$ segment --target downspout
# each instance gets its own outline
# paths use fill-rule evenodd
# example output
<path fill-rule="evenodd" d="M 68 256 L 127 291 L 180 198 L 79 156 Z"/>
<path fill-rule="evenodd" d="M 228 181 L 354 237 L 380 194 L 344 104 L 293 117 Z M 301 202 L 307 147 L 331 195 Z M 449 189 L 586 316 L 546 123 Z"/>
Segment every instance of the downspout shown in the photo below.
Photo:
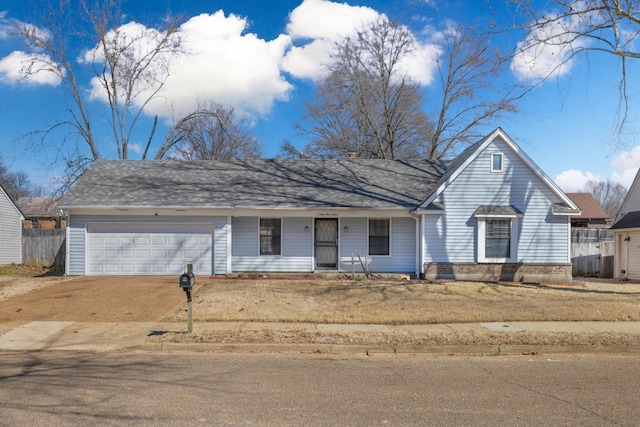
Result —
<path fill-rule="evenodd" d="M 227 244 L 227 249 L 226 270 L 227 270 L 226 274 L 230 274 L 233 273 L 232 260 L 232 216 L 228 215 L 227 218 L 226 234 Z M 214 255 L 214 261 L 213 272 L 215 276 L 215 254 Z M 215 253 L 215 237 L 214 240 L 214 245 L 213 252 Z M 214 236 L 215 234 L 215 227 L 214 229 Z"/>
<path fill-rule="evenodd" d="M 421 246 L 422 240 L 420 230 L 420 217 L 415 217 L 416 237 L 416 244 L 415 265 L 415 269 L 416 279 L 420 279 L 420 267 L 421 255 L 420 257 L 421 250 Z"/>

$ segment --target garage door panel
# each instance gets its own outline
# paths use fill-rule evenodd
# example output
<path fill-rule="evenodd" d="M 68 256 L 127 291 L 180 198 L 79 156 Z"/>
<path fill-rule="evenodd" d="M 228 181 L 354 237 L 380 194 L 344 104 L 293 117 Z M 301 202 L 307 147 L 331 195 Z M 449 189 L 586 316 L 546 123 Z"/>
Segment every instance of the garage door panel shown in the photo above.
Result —
<path fill-rule="evenodd" d="M 167 258 L 167 252 L 166 250 L 162 250 L 154 249 L 152 252 L 152 259 L 157 260 L 166 260 Z"/>
<path fill-rule="evenodd" d="M 151 254 L 150 250 L 140 250 L 140 249 L 136 251 L 136 259 L 139 260 L 146 260 L 151 259 Z"/>
<path fill-rule="evenodd" d="M 213 225 L 175 224 L 111 224 L 89 224 L 87 228 L 89 245 L 88 252 L 89 274 L 103 274 L 178 275 L 185 271 L 187 264 L 193 264 L 195 274 L 211 274 L 213 262 L 212 250 L 213 244 Z"/>

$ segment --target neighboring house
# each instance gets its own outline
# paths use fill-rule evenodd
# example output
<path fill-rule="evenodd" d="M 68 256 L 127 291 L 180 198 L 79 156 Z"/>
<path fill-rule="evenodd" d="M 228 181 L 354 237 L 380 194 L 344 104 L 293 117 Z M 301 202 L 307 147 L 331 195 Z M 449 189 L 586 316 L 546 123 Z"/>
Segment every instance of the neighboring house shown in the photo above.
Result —
<path fill-rule="evenodd" d="M 640 280 L 640 171 L 638 171 L 621 207 L 618 219 L 611 228 L 614 233 L 615 244 L 614 267 L 614 276 L 623 279 Z"/>
<path fill-rule="evenodd" d="M 610 225 L 611 219 L 610 215 L 605 211 L 594 197 L 589 193 L 565 193 L 578 207 L 581 211 L 581 215 L 572 216 L 571 221 L 571 226 L 574 227 L 597 228 L 605 228 Z"/>
<path fill-rule="evenodd" d="M 49 197 L 22 197 L 17 200 L 17 205 L 24 214 L 25 218 L 22 223 L 22 227 L 26 229 L 62 229 L 66 228 L 66 219 L 60 210 L 57 206 L 57 199 Z"/>
<path fill-rule="evenodd" d="M 0 184 L 0 265 L 15 263 L 22 264 L 22 247 L 21 222 L 24 218 L 22 213 Z"/>
<path fill-rule="evenodd" d="M 190 262 L 196 275 L 225 275 L 238 273 L 307 272 L 326 270 L 348 273 L 362 270 L 357 254 L 373 273 L 407 273 L 425 278 L 534 281 L 570 280 L 570 217 L 581 211 L 502 130 L 498 129 L 467 149 L 452 162 L 371 160 L 350 158 L 327 160 L 296 159 L 211 161 L 154 160 L 150 161 L 96 161 L 58 205 L 67 213 L 67 272 L 71 275 L 180 274 Z"/>

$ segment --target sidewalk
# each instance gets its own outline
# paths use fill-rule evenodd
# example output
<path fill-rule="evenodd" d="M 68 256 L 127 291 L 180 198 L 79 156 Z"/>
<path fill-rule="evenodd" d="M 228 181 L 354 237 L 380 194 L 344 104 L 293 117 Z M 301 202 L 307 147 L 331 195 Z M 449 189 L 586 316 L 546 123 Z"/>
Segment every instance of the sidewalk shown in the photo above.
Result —
<path fill-rule="evenodd" d="M 225 322 L 200 323 L 195 322 L 193 328 L 195 336 L 209 332 L 258 331 L 291 331 L 327 334 L 327 338 L 316 343 L 192 342 L 166 342 L 154 338 L 169 333 L 186 333 L 187 325 L 182 322 L 121 322 L 117 323 L 61 322 L 31 322 L 20 325 L 10 324 L 0 324 L 0 351 L 89 351 L 93 352 L 112 351 L 195 351 L 222 352 L 287 352 L 345 354 L 404 353 L 475 355 L 518 354 L 601 353 L 640 354 L 640 346 L 556 345 L 489 345 L 479 344 L 418 345 L 334 344 L 330 334 L 371 333 L 418 333 L 451 334 L 452 338 L 458 333 L 493 334 L 497 333 L 514 334 L 525 332 L 557 334 L 594 334 L 607 333 L 640 335 L 640 322 L 511 322 L 417 325 L 376 325 Z"/>

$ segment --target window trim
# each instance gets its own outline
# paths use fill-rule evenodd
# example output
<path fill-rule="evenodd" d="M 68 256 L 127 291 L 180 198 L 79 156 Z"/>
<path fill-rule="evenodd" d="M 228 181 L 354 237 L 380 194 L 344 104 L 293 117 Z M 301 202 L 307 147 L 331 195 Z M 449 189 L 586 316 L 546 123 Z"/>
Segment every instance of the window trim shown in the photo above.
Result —
<path fill-rule="evenodd" d="M 368 256 L 373 257 L 371 256 L 378 257 L 392 257 L 392 217 L 373 217 L 371 218 L 367 218 L 367 252 Z M 388 254 L 372 255 L 370 249 L 371 249 L 370 240 L 370 224 L 371 220 L 387 220 L 389 225 L 388 230 L 389 228 L 388 239 Z"/>
<path fill-rule="evenodd" d="M 504 171 L 504 157 L 503 153 L 499 153 L 495 152 L 490 154 L 490 171 L 493 173 L 500 173 Z M 500 160 L 500 165 L 499 169 L 494 167 L 495 163 L 494 160 L 495 156 L 498 156 Z"/>
<path fill-rule="evenodd" d="M 283 253 L 283 217 L 258 217 L 258 256 L 263 257 L 281 257 Z M 264 220 L 279 220 L 280 224 L 280 253 L 276 254 L 262 254 L 261 235 L 261 227 L 262 229 L 261 221 Z"/>
<path fill-rule="evenodd" d="M 518 244 L 518 239 L 519 217 L 516 215 L 479 215 L 476 217 L 477 221 L 477 258 L 479 263 L 509 263 L 516 262 L 517 258 Z M 486 255 L 486 219 L 510 219 L 510 254 L 508 258 L 488 258 Z"/>

